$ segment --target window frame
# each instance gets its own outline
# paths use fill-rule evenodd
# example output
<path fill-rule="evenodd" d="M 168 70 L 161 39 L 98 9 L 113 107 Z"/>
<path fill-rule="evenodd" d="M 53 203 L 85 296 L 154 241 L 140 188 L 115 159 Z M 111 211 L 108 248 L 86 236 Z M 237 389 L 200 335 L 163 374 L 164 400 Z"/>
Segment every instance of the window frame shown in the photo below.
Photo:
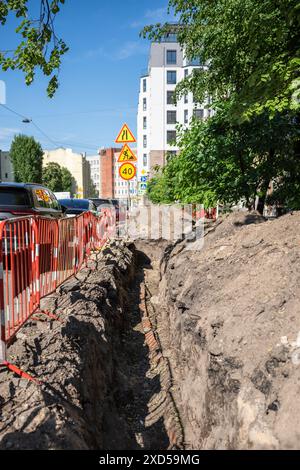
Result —
<path fill-rule="evenodd" d="M 177 111 L 175 110 L 167 110 L 167 124 L 176 124 L 177 122 Z M 170 116 L 174 117 L 171 120 L 170 118 Z M 175 120 L 173 119 L 174 118 L 175 115 Z"/>
<path fill-rule="evenodd" d="M 175 70 L 167 70 L 167 84 L 170 85 L 176 85 L 177 83 L 177 71 Z M 175 76 L 175 81 L 170 81 L 169 78 L 171 75 L 171 74 Z"/>
<path fill-rule="evenodd" d="M 176 65 L 177 63 L 177 50 L 175 49 L 167 49 L 166 52 L 166 64 L 169 65 Z M 171 61 L 170 61 L 169 57 L 171 54 L 171 58 L 172 57 L 174 53 L 175 57 L 175 62 L 172 58 Z"/>

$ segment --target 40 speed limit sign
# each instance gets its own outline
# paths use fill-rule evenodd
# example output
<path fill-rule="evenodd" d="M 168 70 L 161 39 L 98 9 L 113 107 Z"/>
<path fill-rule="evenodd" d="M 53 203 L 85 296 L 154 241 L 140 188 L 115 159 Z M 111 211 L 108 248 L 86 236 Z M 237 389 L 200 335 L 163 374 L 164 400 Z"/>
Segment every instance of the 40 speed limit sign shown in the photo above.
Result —
<path fill-rule="evenodd" d="M 126 162 L 121 165 L 119 169 L 119 173 L 121 178 L 128 181 L 132 179 L 136 176 L 136 168 L 132 163 L 128 162 Z"/>

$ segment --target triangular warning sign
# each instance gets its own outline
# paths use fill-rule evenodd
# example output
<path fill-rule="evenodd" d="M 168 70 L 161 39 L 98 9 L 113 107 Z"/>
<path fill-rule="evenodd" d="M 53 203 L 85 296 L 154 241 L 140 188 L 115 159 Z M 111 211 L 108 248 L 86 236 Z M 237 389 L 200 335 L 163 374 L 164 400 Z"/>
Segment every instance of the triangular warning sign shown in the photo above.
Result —
<path fill-rule="evenodd" d="M 114 141 L 117 143 L 129 143 L 136 142 L 136 140 L 134 136 L 127 125 L 128 124 L 124 124 L 116 140 Z"/>
<path fill-rule="evenodd" d="M 137 162 L 137 158 L 133 152 L 127 144 L 126 143 L 123 147 L 119 156 L 118 162 L 120 163 L 127 162 Z"/>

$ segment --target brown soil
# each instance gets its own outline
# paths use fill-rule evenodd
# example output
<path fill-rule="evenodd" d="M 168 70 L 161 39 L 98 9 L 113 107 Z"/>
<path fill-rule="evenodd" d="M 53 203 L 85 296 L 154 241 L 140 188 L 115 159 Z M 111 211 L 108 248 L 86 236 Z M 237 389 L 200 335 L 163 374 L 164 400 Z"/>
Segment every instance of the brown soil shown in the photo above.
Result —
<path fill-rule="evenodd" d="M 203 249 L 191 236 L 174 244 L 163 241 L 137 241 L 134 245 L 116 241 L 95 257 L 90 266 L 66 283 L 43 306 L 59 316 L 60 321 L 50 320 L 41 315 L 41 321 L 31 320 L 20 330 L 14 343 L 9 349 L 9 360 L 44 382 L 40 387 L 3 370 L 0 374 L 0 449 L 252 449 L 294 449 L 300 446 L 299 400 L 300 368 L 300 316 L 300 212 L 268 222 L 257 214 L 234 213 L 206 227 Z"/>
<path fill-rule="evenodd" d="M 290 214 L 273 221 L 267 221 L 256 214 L 235 213 L 225 218 L 209 229 L 206 235 L 203 250 L 193 251 L 196 242 L 186 240 L 166 248 L 161 265 L 161 278 L 159 294 L 152 299 L 158 314 L 158 328 L 165 355 L 169 357 L 175 384 L 174 394 L 185 432 L 186 446 L 191 449 L 228 448 L 300 448 L 300 400 L 299 395 L 300 373 L 300 343 L 296 342 L 300 329 L 300 213 Z"/>

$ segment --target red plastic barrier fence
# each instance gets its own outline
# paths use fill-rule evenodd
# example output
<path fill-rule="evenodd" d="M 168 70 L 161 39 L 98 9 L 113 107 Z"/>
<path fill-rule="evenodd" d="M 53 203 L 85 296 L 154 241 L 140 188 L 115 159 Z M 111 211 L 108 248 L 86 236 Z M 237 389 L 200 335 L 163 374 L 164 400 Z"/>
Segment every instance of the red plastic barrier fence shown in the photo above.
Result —
<path fill-rule="evenodd" d="M 6 362 L 6 348 L 18 330 L 40 306 L 40 299 L 51 293 L 62 283 L 80 269 L 90 254 L 92 250 L 99 249 L 103 246 L 112 231 L 110 223 L 104 216 L 98 217 L 90 213 L 84 213 L 77 217 L 57 220 L 45 218 L 38 218 L 29 217 L 10 219 L 0 222 L 0 300 L 1 322 L 0 351 L 0 364 Z"/>

